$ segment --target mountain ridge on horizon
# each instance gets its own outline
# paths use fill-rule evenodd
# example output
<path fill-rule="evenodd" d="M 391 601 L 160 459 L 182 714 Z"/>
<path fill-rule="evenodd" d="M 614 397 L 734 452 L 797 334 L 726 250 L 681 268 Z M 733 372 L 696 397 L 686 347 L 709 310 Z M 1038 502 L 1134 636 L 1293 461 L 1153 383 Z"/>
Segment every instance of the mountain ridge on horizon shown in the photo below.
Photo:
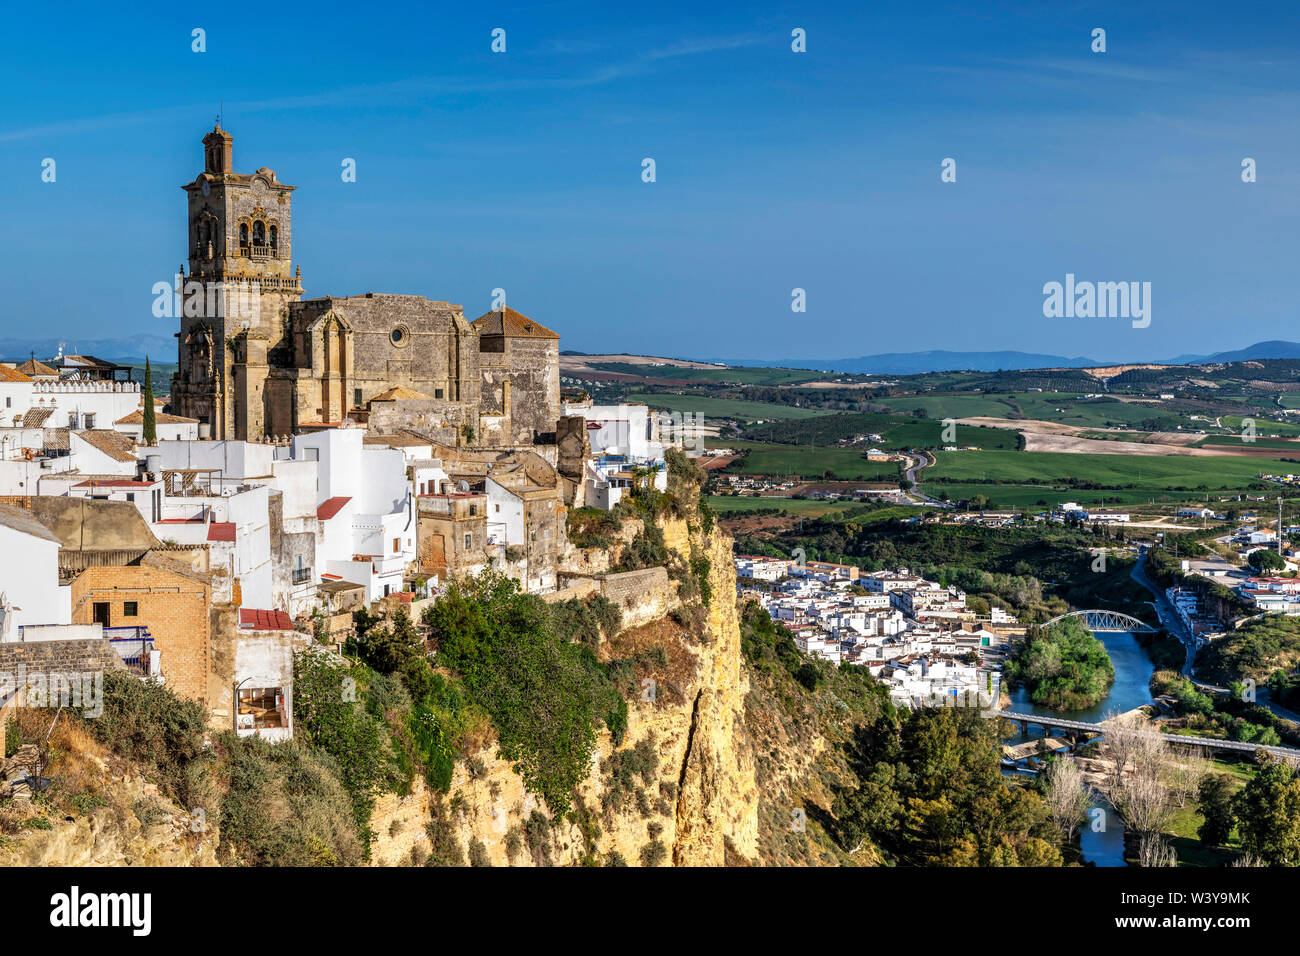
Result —
<path fill-rule="evenodd" d="M 1284 340 L 1264 340 L 1239 349 L 1203 354 L 1189 353 L 1163 359 L 1136 359 L 1100 360 L 1084 356 L 1069 357 L 1055 354 L 1005 350 L 968 351 L 940 350 L 880 353 L 856 357 L 833 359 L 725 359 L 677 356 L 674 360 L 716 363 L 737 367 L 804 369 L 844 374 L 913 374 L 948 371 L 1017 371 L 1044 368 L 1082 368 L 1115 365 L 1155 364 L 1160 365 L 1191 365 L 1265 359 L 1300 359 L 1300 343 Z M 25 361 L 35 351 L 37 359 L 48 360 L 62 347 L 66 354 L 93 354 L 105 359 L 143 361 L 146 355 L 164 363 L 174 360 L 175 341 L 147 333 L 117 338 L 71 340 L 65 337 L 0 338 L 0 357 L 7 361 Z M 638 354 L 629 352 L 591 353 L 564 349 L 562 355 L 578 356 L 596 354 Z"/>
<path fill-rule="evenodd" d="M 749 359 L 705 359 L 739 367 L 808 369 L 847 374 L 913 374 L 949 371 L 1017 371 L 1046 368 L 1083 368 L 1120 365 L 1194 365 L 1268 359 L 1300 359 L 1300 343 L 1283 340 L 1266 340 L 1238 349 L 1205 354 L 1185 354 L 1166 359 L 1122 359 L 1109 361 L 1011 350 L 967 351 L 932 350 L 912 352 L 895 352 L 840 359 L 769 360 Z"/>

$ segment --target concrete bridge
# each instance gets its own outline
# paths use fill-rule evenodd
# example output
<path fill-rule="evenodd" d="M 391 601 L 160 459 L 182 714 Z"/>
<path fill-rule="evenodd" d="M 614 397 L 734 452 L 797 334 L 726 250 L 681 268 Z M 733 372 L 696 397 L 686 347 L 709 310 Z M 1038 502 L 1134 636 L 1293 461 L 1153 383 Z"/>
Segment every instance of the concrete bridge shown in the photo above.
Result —
<path fill-rule="evenodd" d="M 1136 618 L 1118 612 L 1101 609 L 1090 609 L 1073 611 L 1053 618 L 1040 626 L 1046 627 L 1067 617 L 1076 617 L 1081 619 L 1089 630 L 1094 632 L 1103 631 L 1154 633 L 1157 629 Z"/>
<path fill-rule="evenodd" d="M 1018 726 L 1023 733 L 1031 724 L 1041 727 L 1046 737 L 1051 737 L 1053 730 L 1065 731 L 1063 735 L 1077 745 L 1105 735 L 1105 724 L 1040 715 L 1002 711 L 993 715 L 1009 720 Z M 1273 756 L 1294 761 L 1300 761 L 1300 750 L 1282 747 L 1210 738 L 1192 737 L 1173 734 L 1158 734 L 1164 741 L 1173 745 L 1202 748 L 1211 753 L 1218 751 L 1227 751 L 1239 753 L 1251 753 L 1261 750 Z"/>

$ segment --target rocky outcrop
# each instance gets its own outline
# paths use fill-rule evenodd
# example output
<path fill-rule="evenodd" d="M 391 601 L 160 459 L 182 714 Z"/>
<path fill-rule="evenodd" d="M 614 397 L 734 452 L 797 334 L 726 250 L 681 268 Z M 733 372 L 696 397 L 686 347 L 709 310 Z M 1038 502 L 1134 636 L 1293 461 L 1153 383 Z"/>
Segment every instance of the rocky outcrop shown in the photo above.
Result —
<path fill-rule="evenodd" d="M 742 664 L 731 539 L 718 531 L 706 536 L 698 525 L 679 518 L 661 522 L 668 548 L 681 557 L 707 557 L 712 600 L 702 612 L 673 603 L 660 618 L 627 629 L 600 649 L 603 659 L 650 661 L 638 664 L 624 741 L 616 748 L 607 731 L 602 732 L 587 780 L 579 787 L 574 811 L 558 821 L 523 785 L 520 777 L 490 749 L 457 766 L 449 793 L 432 797 L 445 811 L 444 823 L 469 861 L 498 866 L 626 862 L 630 865 L 724 865 L 730 853 L 749 859 L 757 856 L 758 799 L 751 742 L 743 724 L 748 681 Z M 374 863 L 415 862 L 431 843 L 416 836 L 430 819 L 428 794 L 418 789 L 409 799 L 381 799 L 374 827 L 378 835 L 372 858 Z"/>
<path fill-rule="evenodd" d="M 216 866 L 217 833 L 201 813 L 190 814 L 159 795 L 156 786 L 133 772 L 114 777 L 108 764 L 98 757 L 91 757 L 102 769 L 98 794 L 85 813 L 54 818 L 22 797 L 22 787 L 3 807 L 3 829 L 12 834 L 0 838 L 0 866 Z"/>

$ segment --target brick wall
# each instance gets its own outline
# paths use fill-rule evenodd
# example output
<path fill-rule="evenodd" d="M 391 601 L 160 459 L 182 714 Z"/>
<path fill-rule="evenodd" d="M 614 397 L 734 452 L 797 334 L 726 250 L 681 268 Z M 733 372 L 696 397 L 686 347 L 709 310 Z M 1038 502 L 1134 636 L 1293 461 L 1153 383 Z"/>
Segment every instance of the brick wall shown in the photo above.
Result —
<path fill-rule="evenodd" d="M 160 654 L 163 675 L 168 685 L 180 695 L 201 703 L 205 701 L 208 689 L 209 655 L 209 585 L 195 577 L 158 567 L 129 566 L 125 567 L 91 567 L 81 572 L 72 584 L 73 623 L 93 623 L 95 603 L 107 603 L 109 607 L 109 626 L 147 626 Z M 135 601 L 137 608 L 136 616 L 126 616 L 124 604 Z"/>

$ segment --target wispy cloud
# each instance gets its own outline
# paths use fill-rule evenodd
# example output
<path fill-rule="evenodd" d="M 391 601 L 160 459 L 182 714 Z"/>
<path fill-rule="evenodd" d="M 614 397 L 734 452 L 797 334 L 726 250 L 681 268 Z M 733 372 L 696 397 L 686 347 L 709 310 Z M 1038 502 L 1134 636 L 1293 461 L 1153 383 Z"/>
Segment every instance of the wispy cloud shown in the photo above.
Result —
<path fill-rule="evenodd" d="M 413 99 L 532 90 L 562 90 L 592 87 L 651 72 L 656 64 L 667 59 L 733 50 L 756 45 L 765 38 L 755 34 L 684 39 L 668 46 L 643 53 L 623 63 L 609 64 L 572 75 L 541 75 L 485 78 L 481 77 L 420 75 L 382 83 L 355 85 L 309 93 L 258 100 L 227 102 L 227 109 L 234 114 L 386 102 L 390 103 Z M 161 107 L 153 110 L 76 118 L 18 129 L 0 130 L 0 142 L 54 137 L 104 129 L 138 125 L 171 118 L 192 118 L 196 111 L 210 111 L 210 104 Z M 558 40 L 551 52 L 578 52 L 577 48 L 562 50 Z"/>

